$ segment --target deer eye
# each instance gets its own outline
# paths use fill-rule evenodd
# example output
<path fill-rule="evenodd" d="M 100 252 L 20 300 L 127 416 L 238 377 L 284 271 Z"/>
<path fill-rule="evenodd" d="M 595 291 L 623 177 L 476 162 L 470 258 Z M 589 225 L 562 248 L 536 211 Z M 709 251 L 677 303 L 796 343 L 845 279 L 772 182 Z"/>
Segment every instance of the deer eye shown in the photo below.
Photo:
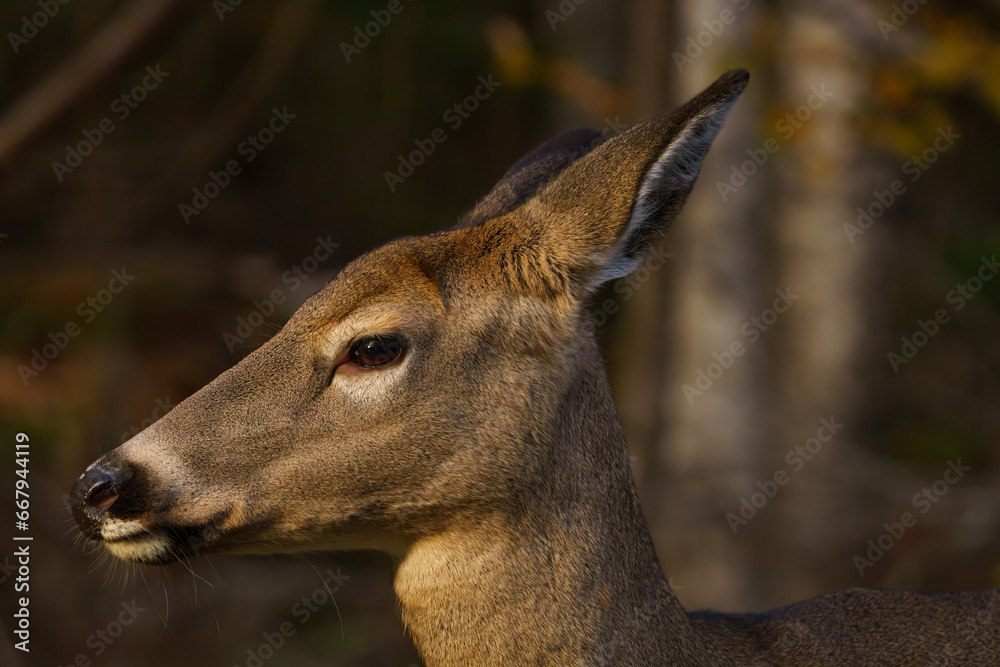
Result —
<path fill-rule="evenodd" d="M 366 337 L 356 343 L 351 352 L 351 360 L 361 366 L 367 368 L 373 368 L 386 365 L 399 359 L 404 351 L 405 347 L 403 342 L 399 337 L 391 335 Z"/>

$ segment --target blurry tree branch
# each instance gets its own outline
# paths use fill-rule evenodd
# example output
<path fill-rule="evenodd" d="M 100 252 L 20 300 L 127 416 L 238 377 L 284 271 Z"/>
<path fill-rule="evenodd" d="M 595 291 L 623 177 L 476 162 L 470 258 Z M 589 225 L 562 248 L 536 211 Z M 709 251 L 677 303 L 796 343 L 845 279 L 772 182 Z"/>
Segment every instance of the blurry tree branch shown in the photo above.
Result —
<path fill-rule="evenodd" d="M 81 96 L 120 66 L 135 51 L 166 25 L 171 14 L 182 6 L 188 4 L 188 0 L 136 0 L 95 33 L 79 51 L 68 58 L 40 84 L 12 104 L 0 120 L 0 164 L 8 159 L 38 132 L 61 115 Z"/>

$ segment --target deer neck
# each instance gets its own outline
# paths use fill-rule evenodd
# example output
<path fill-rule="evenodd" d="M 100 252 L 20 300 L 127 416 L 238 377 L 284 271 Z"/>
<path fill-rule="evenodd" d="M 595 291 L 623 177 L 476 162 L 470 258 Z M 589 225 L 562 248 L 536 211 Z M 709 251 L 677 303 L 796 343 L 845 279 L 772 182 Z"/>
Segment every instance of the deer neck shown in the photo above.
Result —
<path fill-rule="evenodd" d="M 398 566 L 394 583 L 406 624 L 428 667 L 484 665 L 699 665 L 707 658 L 688 618 L 665 581 L 635 493 L 625 440 L 599 356 L 594 367 L 602 369 L 600 376 L 581 377 L 569 385 L 560 414 L 562 422 L 547 435 L 532 434 L 552 457 L 545 465 L 544 478 L 515 509 L 501 508 L 485 516 L 480 507 L 474 520 L 414 542 Z"/>

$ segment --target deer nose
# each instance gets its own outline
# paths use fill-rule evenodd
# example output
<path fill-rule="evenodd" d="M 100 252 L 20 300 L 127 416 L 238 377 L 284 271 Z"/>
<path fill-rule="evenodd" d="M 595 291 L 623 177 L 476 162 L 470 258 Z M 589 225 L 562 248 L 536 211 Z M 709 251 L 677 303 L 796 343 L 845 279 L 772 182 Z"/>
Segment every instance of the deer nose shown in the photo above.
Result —
<path fill-rule="evenodd" d="M 101 539 L 100 528 L 110 508 L 118 497 L 123 485 L 128 481 L 129 475 L 126 470 L 107 469 L 98 465 L 94 465 L 81 475 L 74 484 L 71 493 L 71 504 L 74 518 L 84 534 L 93 541 Z"/>

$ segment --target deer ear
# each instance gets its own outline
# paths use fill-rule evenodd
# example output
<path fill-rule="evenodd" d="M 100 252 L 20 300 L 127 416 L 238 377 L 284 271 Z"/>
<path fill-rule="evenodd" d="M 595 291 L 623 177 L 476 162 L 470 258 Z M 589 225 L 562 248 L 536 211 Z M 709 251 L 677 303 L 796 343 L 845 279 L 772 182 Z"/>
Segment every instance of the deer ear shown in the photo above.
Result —
<path fill-rule="evenodd" d="M 532 203 L 532 217 L 544 219 L 549 250 L 559 245 L 561 255 L 586 282 L 585 289 L 592 290 L 602 282 L 629 274 L 641 263 L 653 242 L 660 238 L 688 197 L 713 140 L 721 128 L 728 112 L 742 94 L 749 80 L 749 74 L 744 68 L 728 71 L 701 93 L 673 112 L 657 114 L 599 146 L 567 167 L 537 194 Z"/>
<path fill-rule="evenodd" d="M 588 153 L 606 140 L 601 132 L 587 127 L 568 130 L 546 142 L 523 157 L 510 168 L 488 194 L 457 224 L 456 228 L 475 226 L 489 219 L 501 216 L 514 210 L 534 195 L 541 188 L 557 176 L 568 166 Z"/>

